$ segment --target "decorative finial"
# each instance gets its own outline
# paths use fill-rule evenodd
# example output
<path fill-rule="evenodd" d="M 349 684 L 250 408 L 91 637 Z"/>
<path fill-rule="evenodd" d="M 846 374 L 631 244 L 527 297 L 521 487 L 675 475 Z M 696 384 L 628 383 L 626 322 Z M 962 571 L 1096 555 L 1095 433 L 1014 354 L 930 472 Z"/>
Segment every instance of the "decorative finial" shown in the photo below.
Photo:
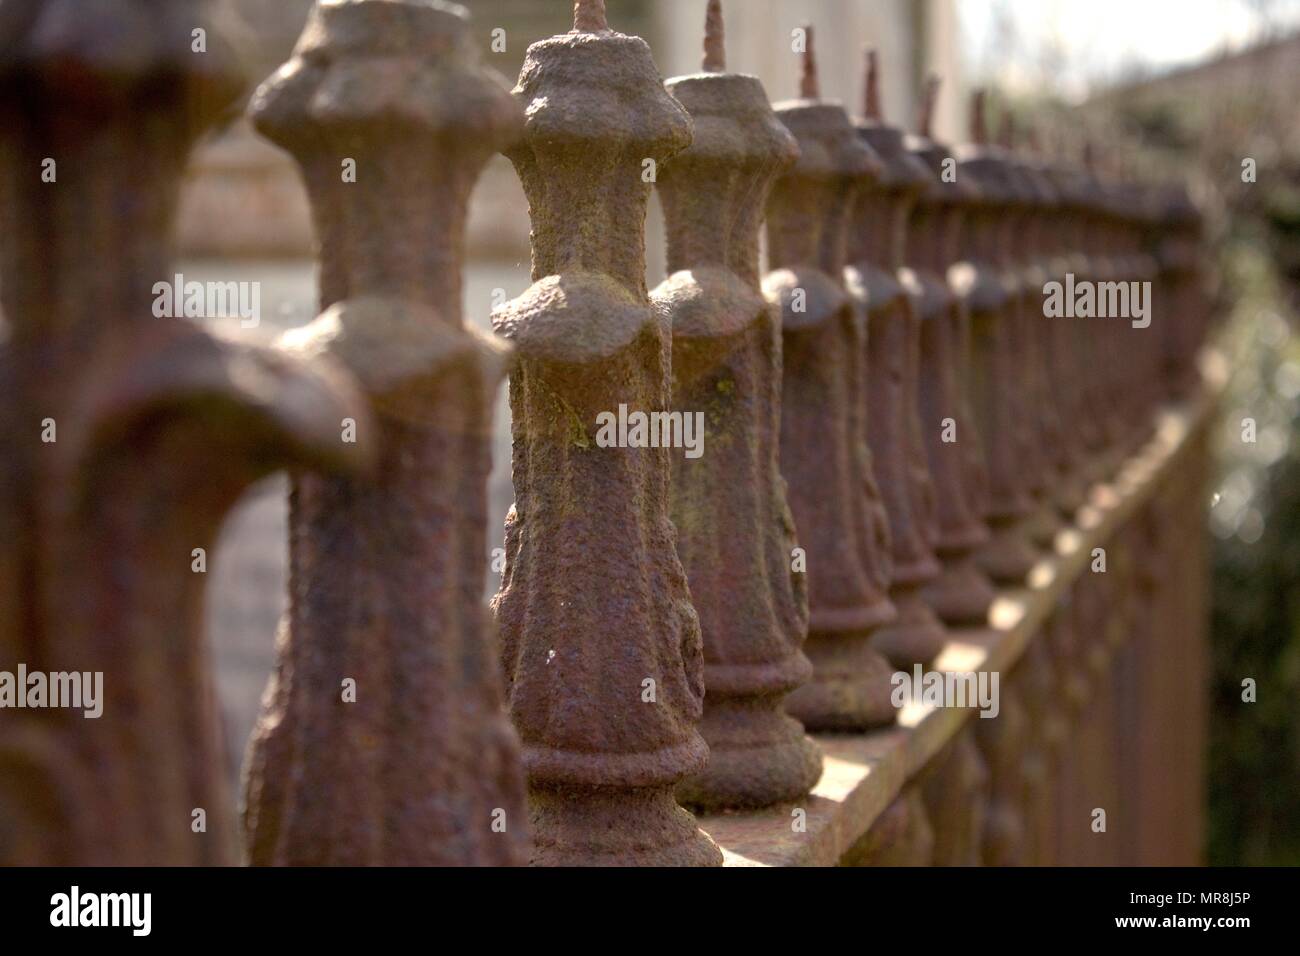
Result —
<path fill-rule="evenodd" d="M 936 74 L 928 74 L 923 90 L 917 118 L 917 131 L 920 136 L 928 139 L 931 135 L 931 128 L 937 97 L 942 81 Z"/>
<path fill-rule="evenodd" d="M 713 73 L 725 72 L 726 66 L 724 24 L 720 0 L 708 0 L 706 18 L 704 41 L 704 54 L 702 68 L 704 72 Z"/>
<path fill-rule="evenodd" d="M 985 113 L 986 90 L 981 87 L 973 91 L 971 99 L 970 134 L 973 144 L 982 146 L 987 144 L 987 129 Z"/>
<path fill-rule="evenodd" d="M 865 63 L 865 78 L 863 108 L 864 115 L 867 119 L 875 121 L 883 121 L 883 115 L 880 103 L 877 53 L 875 49 L 864 47 Z"/>
<path fill-rule="evenodd" d="M 574 7 L 574 27 L 573 32 L 592 33 L 610 30 L 607 21 L 605 0 L 575 0 Z"/>
<path fill-rule="evenodd" d="M 814 45 L 814 30 L 812 24 L 805 24 L 803 29 L 805 33 L 805 47 L 802 62 L 802 68 L 800 80 L 800 98 L 805 99 L 820 99 L 820 92 Z"/>

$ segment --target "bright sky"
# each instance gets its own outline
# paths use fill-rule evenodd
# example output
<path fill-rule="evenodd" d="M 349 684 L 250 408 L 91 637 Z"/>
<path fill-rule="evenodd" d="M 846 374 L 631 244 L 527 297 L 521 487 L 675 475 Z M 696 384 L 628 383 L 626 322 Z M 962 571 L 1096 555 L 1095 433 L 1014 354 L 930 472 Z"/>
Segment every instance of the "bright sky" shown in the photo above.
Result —
<path fill-rule="evenodd" d="M 1300 0 L 955 0 L 964 38 L 963 51 L 970 75 L 1025 89 L 1050 85 L 1070 98 L 1085 94 L 1088 84 L 1112 79 L 1138 64 L 1151 73 L 1206 58 L 1227 49 L 1238 49 L 1260 38 L 1262 25 L 1271 22 L 1281 33 L 1300 29 Z M 1058 68 L 1049 52 L 1055 48 L 1064 51 L 1064 69 Z M 1009 35 L 999 24 L 1011 24 Z"/>

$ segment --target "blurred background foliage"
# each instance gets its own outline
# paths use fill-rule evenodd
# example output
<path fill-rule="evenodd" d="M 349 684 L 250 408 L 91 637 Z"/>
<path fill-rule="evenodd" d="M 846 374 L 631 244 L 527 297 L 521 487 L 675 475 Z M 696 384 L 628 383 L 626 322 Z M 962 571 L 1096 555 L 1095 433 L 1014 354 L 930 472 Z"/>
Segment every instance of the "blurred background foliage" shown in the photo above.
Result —
<path fill-rule="evenodd" d="M 1138 172 L 1184 172 L 1208 214 L 1207 229 L 1215 270 L 1213 293 L 1225 322 L 1218 340 L 1232 370 L 1217 436 L 1218 472 L 1208 508 L 1212 547 L 1212 672 L 1210 730 L 1208 863 L 1224 865 L 1300 865 L 1300 571 L 1300 341 L 1297 324 L 1300 275 L 1300 36 L 1153 83 L 1131 85 L 1101 97 L 1097 120 L 1135 138 L 1141 151 L 1127 160 Z M 1256 682 L 1256 701 L 1243 700 L 1246 679 Z"/>
<path fill-rule="evenodd" d="M 1001 101 L 1022 128 L 1050 150 L 1078 157 L 1085 143 L 1091 145 L 1100 170 L 1111 175 L 1185 179 L 1206 216 L 1206 236 L 1212 264 L 1208 285 L 1222 323 L 1215 337 L 1231 372 L 1216 433 L 1217 472 L 1206 508 L 1208 533 L 1212 535 L 1212 683 L 1210 689 L 1207 862 L 1218 865 L 1299 865 L 1300 857 L 1300 321 L 1300 33 L 1271 37 L 1245 50 L 1152 77 L 1139 69 L 1094 88 L 1081 105 L 1050 84 L 1035 92 L 1007 91 Z M 1247 679 L 1255 683 L 1255 701 L 1243 700 Z"/>

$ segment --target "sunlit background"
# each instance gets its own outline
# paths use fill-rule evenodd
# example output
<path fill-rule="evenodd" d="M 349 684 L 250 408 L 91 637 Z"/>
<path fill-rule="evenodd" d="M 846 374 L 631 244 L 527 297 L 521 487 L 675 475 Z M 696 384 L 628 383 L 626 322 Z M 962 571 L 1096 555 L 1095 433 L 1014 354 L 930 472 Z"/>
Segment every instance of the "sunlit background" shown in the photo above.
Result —
<path fill-rule="evenodd" d="M 1130 82 L 1242 50 L 1300 28 L 1300 4 L 1290 0 L 1001 0 L 957 0 L 956 8 L 961 30 L 960 46 L 970 79 L 1004 88 L 1017 95 L 1056 94 L 1076 102 L 1100 87 Z"/>

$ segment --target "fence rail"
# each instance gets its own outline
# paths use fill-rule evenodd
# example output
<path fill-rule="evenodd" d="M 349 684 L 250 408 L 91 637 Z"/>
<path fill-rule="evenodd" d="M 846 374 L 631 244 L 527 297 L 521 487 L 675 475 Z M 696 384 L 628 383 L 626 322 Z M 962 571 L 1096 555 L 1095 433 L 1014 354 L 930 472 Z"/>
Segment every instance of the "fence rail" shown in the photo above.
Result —
<path fill-rule="evenodd" d="M 1129 182 L 990 140 L 977 94 L 970 143 L 952 148 L 931 136 L 932 82 L 914 134 L 882 116 L 874 51 L 867 58 L 861 119 L 820 93 L 812 28 L 803 33 L 798 99 L 771 105 L 757 79 L 727 69 L 720 4 L 706 4 L 703 72 L 662 82 L 645 41 L 610 30 L 601 0 L 578 0 L 573 31 L 532 45 L 515 89 L 482 65 L 465 11 L 436 0 L 318 0 L 292 58 L 255 93 L 249 111 L 260 132 L 295 157 L 311 198 L 321 262 L 319 318 L 264 346 L 212 336 L 158 300 L 173 278 L 168 234 L 185 160 L 196 138 L 241 92 L 233 58 L 198 0 L 112 0 L 75 15 L 62 0 L 34 0 L 0 17 L 0 376 L 6 400 L 0 411 L 0 760 L 0 862 L 34 864 L 963 864 L 1192 863 L 1200 859 L 1205 650 L 1207 432 L 1223 375 L 1211 359 L 1198 212 L 1177 184 Z M 278 468 L 291 472 L 289 609 L 276 640 L 277 664 L 246 759 L 241 834 L 220 777 L 219 736 L 202 629 L 203 561 L 224 515 L 251 481 Z M 494 337 L 461 320 L 464 214 L 478 172 L 496 150 L 512 160 L 530 200 L 534 284 L 493 313 Z M 516 501 L 505 524 L 505 572 L 490 615 L 480 601 L 493 397 L 508 374 Z M 644 221 L 652 187 L 666 210 L 669 276 L 646 288 Z M 54 698 L 54 686 L 102 678 L 102 717 L 89 719 Z"/>

